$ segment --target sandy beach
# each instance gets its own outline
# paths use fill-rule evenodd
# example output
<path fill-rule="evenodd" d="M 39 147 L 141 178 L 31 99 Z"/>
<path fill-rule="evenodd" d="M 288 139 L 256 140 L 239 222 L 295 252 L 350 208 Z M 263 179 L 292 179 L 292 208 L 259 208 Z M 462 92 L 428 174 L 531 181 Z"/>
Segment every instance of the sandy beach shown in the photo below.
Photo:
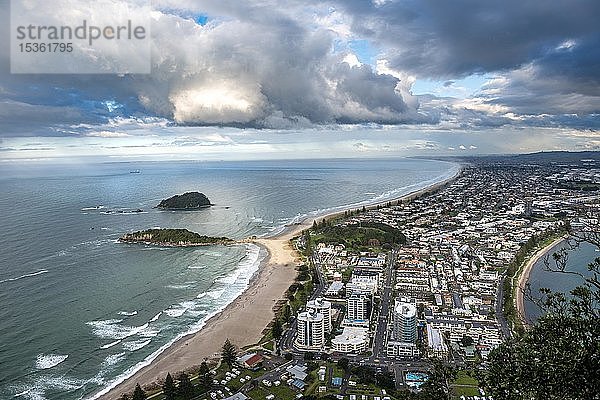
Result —
<path fill-rule="evenodd" d="M 314 222 L 336 217 L 355 207 L 308 219 L 299 223 L 286 226 L 284 230 L 274 237 L 255 239 L 250 241 L 265 248 L 269 254 L 246 290 L 220 313 L 211 318 L 199 332 L 181 339 L 168 348 L 149 365 L 141 369 L 132 376 L 106 393 L 100 392 L 99 400 L 117 400 L 122 394 L 132 392 L 138 382 L 142 386 L 165 379 L 167 372 L 173 374 L 199 364 L 206 358 L 219 357 L 220 348 L 227 337 L 240 348 L 257 343 L 262 336 L 263 329 L 270 323 L 274 316 L 273 307 L 278 300 L 284 297 L 285 292 L 294 281 L 296 276 L 295 268 L 301 263 L 290 240 L 312 226 Z M 365 207 L 370 210 L 388 202 L 404 201 L 413 199 L 423 194 L 440 188 L 457 177 L 463 169 L 459 168 L 453 176 L 421 189 L 394 199 L 390 199 Z"/>
<path fill-rule="evenodd" d="M 517 314 L 523 326 L 527 326 L 528 324 L 526 316 L 524 295 L 531 271 L 536 263 L 556 246 L 566 239 L 561 236 L 540 250 L 530 259 L 522 270 L 519 276 L 517 285 L 515 298 Z"/>
<path fill-rule="evenodd" d="M 289 241 L 295 231 L 272 239 L 257 239 L 256 243 L 267 248 L 269 255 L 246 290 L 223 311 L 210 319 L 204 327 L 197 333 L 181 339 L 171 346 L 149 365 L 143 368 L 109 392 L 102 395 L 99 399 L 118 399 L 122 394 L 132 392 L 137 383 L 144 385 L 164 379 L 167 373 L 175 373 L 199 364 L 206 358 L 218 357 L 223 342 L 228 338 L 239 347 L 257 343 L 262 336 L 262 331 L 271 321 L 274 315 L 272 308 L 279 299 L 283 297 L 288 288 L 296 277 L 295 267 L 300 264 Z"/>

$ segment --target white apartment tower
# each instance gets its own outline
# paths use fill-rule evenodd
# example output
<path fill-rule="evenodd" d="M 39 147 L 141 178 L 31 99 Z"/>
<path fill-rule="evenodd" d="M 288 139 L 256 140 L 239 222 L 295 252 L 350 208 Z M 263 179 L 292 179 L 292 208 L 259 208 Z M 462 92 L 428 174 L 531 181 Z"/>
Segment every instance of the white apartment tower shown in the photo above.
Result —
<path fill-rule="evenodd" d="M 394 340 L 398 342 L 415 343 L 417 338 L 417 309 L 415 304 L 402 301 L 396 301 L 393 316 L 393 334 Z"/>
<path fill-rule="evenodd" d="M 319 350 L 325 345 L 325 323 L 323 314 L 314 312 L 314 311 L 306 311 L 299 314 L 297 320 L 297 335 L 295 343 L 298 348 L 310 350 Z"/>
<path fill-rule="evenodd" d="M 368 299 L 364 294 L 360 293 L 353 293 L 346 299 L 347 313 L 346 318 L 349 320 L 369 320 L 368 309 Z"/>
<path fill-rule="evenodd" d="M 322 298 L 318 298 L 308 302 L 306 307 L 308 311 L 314 311 L 315 313 L 319 313 L 323 315 L 324 319 L 324 325 L 326 333 L 330 333 L 332 329 L 332 315 L 331 302 L 327 301 Z"/>

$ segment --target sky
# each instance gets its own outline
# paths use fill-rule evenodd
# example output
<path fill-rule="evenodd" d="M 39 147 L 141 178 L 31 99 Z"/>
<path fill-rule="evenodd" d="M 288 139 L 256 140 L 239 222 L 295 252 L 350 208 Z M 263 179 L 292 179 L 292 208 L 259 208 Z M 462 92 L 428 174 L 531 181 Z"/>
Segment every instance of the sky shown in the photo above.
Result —
<path fill-rule="evenodd" d="M 545 150 L 600 150 L 600 3 L 596 0 L 515 1 L 435 0 L 153 0 L 151 19 L 151 74 L 10 74 L 10 0 L 0 0 L 0 28 L 6 41 L 0 49 L 0 162 L 66 159 L 238 159 L 490 154 L 531 152 Z M 65 14 L 77 12 L 77 0 L 38 1 L 48 19 L 59 22 Z M 105 0 L 102 11 L 109 18 L 127 1 Z M 134 11 L 141 0 L 129 0 Z"/>

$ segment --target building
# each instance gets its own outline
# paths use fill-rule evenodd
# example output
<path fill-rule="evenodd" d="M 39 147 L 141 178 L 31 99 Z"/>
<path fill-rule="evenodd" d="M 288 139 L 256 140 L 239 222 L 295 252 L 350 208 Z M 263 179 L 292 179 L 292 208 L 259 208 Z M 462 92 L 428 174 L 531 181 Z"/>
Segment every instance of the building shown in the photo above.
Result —
<path fill-rule="evenodd" d="M 355 321 L 357 320 L 366 321 L 370 320 L 369 319 L 369 302 L 367 296 L 361 293 L 353 293 L 347 298 L 346 303 L 347 308 L 346 319 Z"/>
<path fill-rule="evenodd" d="M 388 357 L 401 358 L 412 358 L 418 356 L 419 353 L 415 343 L 394 341 L 387 342 L 386 350 Z"/>
<path fill-rule="evenodd" d="M 376 294 L 378 291 L 380 280 L 380 276 L 381 272 L 365 270 L 360 269 L 356 268 L 352 274 L 351 280 L 348 286 L 358 291 L 364 291 L 369 292 L 372 294 Z"/>
<path fill-rule="evenodd" d="M 246 400 L 250 398 L 248 397 L 242 393 L 237 393 L 233 395 L 225 398 L 224 400 Z"/>
<path fill-rule="evenodd" d="M 429 354 L 439 358 L 442 358 L 446 356 L 448 352 L 448 348 L 446 344 L 443 336 L 439 330 L 433 327 L 429 324 L 427 324 L 427 338 L 428 342 Z"/>
<path fill-rule="evenodd" d="M 323 314 L 324 320 L 325 332 L 330 333 L 332 329 L 332 312 L 331 303 L 321 298 L 316 299 L 308 302 L 306 307 L 308 311 L 313 311 L 317 313 Z"/>
<path fill-rule="evenodd" d="M 369 345 L 369 340 L 368 329 L 364 328 L 349 327 L 345 327 L 342 334 L 335 337 L 331 342 L 333 351 L 344 353 L 360 354 L 366 351 Z"/>
<path fill-rule="evenodd" d="M 262 355 L 255 353 L 247 353 L 236 360 L 238 364 L 245 368 L 247 368 L 251 370 L 255 370 L 259 369 L 264 359 Z"/>
<path fill-rule="evenodd" d="M 293 379 L 304 381 L 308 375 L 307 371 L 307 367 L 305 365 L 295 364 L 296 365 L 291 365 L 286 368 L 286 371 L 290 374 Z"/>
<path fill-rule="evenodd" d="M 325 293 L 326 296 L 339 296 L 341 291 L 344 287 L 344 283 L 343 282 L 334 280 L 329 287 Z"/>
<path fill-rule="evenodd" d="M 298 314 L 297 323 L 298 330 L 295 344 L 299 349 L 314 350 L 319 350 L 325 345 L 325 323 L 323 314 L 312 311 L 308 311 Z"/>
<path fill-rule="evenodd" d="M 400 342 L 415 343 L 417 336 L 417 309 L 414 303 L 405 302 L 401 300 L 396 302 L 393 315 L 393 334 L 394 340 Z"/>

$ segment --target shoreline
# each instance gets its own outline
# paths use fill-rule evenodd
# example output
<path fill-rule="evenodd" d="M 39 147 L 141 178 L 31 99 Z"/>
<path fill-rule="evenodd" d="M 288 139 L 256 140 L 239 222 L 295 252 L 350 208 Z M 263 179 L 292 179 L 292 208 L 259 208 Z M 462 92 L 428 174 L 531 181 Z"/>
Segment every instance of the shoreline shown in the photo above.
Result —
<path fill-rule="evenodd" d="M 550 251 L 565 240 L 566 236 L 563 235 L 557 238 L 534 254 L 527 262 L 520 272 L 517 281 L 514 292 L 515 292 L 515 306 L 520 323 L 524 327 L 530 326 L 528 322 L 525 307 L 525 302 L 524 293 L 532 270 L 535 265 L 541 258 L 546 256 Z"/>
<path fill-rule="evenodd" d="M 263 337 L 262 332 L 274 317 L 273 307 L 285 294 L 290 285 L 295 282 L 297 266 L 301 265 L 300 259 L 290 240 L 299 235 L 303 231 L 312 227 L 313 223 L 338 217 L 351 210 L 361 210 L 363 206 L 352 205 L 345 208 L 321 215 L 309 216 L 297 223 L 287 225 L 278 233 L 269 237 L 255 238 L 247 241 L 259 246 L 267 251 L 267 255 L 261 262 L 257 271 L 250 281 L 247 288 L 232 302 L 219 312 L 207 320 L 204 326 L 197 332 L 184 336 L 168 347 L 152 361 L 112 388 L 106 388 L 90 397 L 101 400 L 118 399 L 123 393 L 131 393 L 138 382 L 143 387 L 163 380 L 167 373 L 173 374 L 198 365 L 205 359 L 218 357 L 223 341 L 228 338 L 239 348 L 255 344 Z M 410 201 L 429 192 L 436 191 L 456 179 L 461 173 L 464 167 L 458 163 L 458 167 L 454 174 L 424 187 L 402 195 L 364 206 L 367 211 L 392 202 Z"/>
<path fill-rule="evenodd" d="M 314 222 L 319 222 L 342 216 L 348 211 L 353 211 L 362 210 L 363 205 L 353 204 L 335 211 L 325 212 L 324 214 L 306 217 L 299 222 L 292 224 L 285 225 L 281 231 L 272 236 L 267 236 L 260 238 L 251 240 L 251 242 L 267 239 L 275 239 L 286 236 L 290 236 L 290 239 L 298 235 L 304 230 L 312 227 Z M 373 210 L 390 203 L 395 203 L 403 201 L 411 201 L 429 192 L 436 191 L 456 179 L 461 173 L 464 165 L 456 163 L 459 166 L 456 172 L 440 181 L 434 182 L 422 188 L 414 190 L 396 197 L 383 200 L 370 204 L 364 204 L 365 210 Z"/>

